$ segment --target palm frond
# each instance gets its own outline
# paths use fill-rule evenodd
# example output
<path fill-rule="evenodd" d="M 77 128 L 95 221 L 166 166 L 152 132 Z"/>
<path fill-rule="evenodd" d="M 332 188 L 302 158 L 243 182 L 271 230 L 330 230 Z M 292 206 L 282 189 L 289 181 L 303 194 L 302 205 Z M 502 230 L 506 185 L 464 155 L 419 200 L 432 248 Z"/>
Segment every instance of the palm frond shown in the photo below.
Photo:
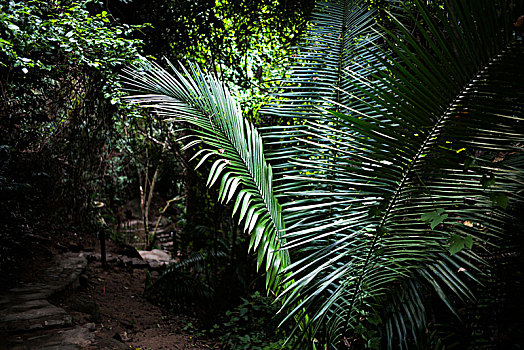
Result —
<path fill-rule="evenodd" d="M 522 200 L 524 177 L 524 103 L 523 40 L 512 32 L 512 22 L 524 7 L 522 1 L 482 0 L 451 0 L 440 3 L 412 0 L 405 7 L 393 0 L 395 11 L 388 26 L 374 26 L 373 14 L 362 1 L 320 2 L 309 36 L 279 100 L 265 110 L 269 116 L 286 124 L 265 130 L 264 135 L 273 167 L 266 164 L 261 137 L 251 124 L 244 121 L 226 89 L 212 77 L 205 76 L 197 67 L 170 75 L 155 64 L 127 72 L 131 84 L 149 95 L 131 97 L 134 101 L 153 108 L 161 115 L 193 124 L 196 137 L 189 145 L 203 144 L 200 163 L 216 155 L 208 180 L 209 185 L 221 179 L 220 198 L 227 201 L 236 198 L 235 208 L 252 238 L 251 246 L 258 250 L 259 266 L 265 257 L 268 285 L 277 291 L 287 318 L 294 318 L 306 338 L 334 348 L 355 343 L 358 324 L 369 315 L 381 315 L 390 348 L 397 342 L 401 348 L 418 337 L 417 330 L 426 325 L 423 288 L 431 288 L 452 311 L 454 299 L 474 299 L 473 285 L 480 282 L 487 265 L 483 257 L 501 242 L 506 221 L 511 220 L 513 205 Z"/>
<path fill-rule="evenodd" d="M 176 263 L 169 264 L 166 269 L 160 278 L 162 278 L 172 273 L 176 273 L 178 271 L 188 271 L 200 273 L 205 271 L 205 265 L 208 259 L 227 260 L 228 256 L 229 257 L 227 253 L 221 250 L 214 252 L 215 251 L 207 252 L 197 252 L 193 253 L 188 257 Z"/>
<path fill-rule="evenodd" d="M 222 251 L 210 252 L 195 252 L 188 257 L 176 263 L 169 264 L 165 270 L 160 276 L 151 286 L 146 286 L 146 295 L 150 298 L 155 300 L 169 303 L 175 300 L 179 301 L 181 300 L 193 302 L 211 302 L 215 293 L 213 286 L 205 281 L 203 274 L 205 270 L 205 266 L 211 258 L 215 261 L 225 261 L 229 258 L 228 254 Z"/>
<path fill-rule="evenodd" d="M 293 262 L 285 271 L 290 283 L 281 296 L 290 318 L 307 319 L 314 334 L 324 334 L 326 344 L 351 343 L 352 332 L 363 313 L 381 309 L 381 303 L 391 291 L 419 273 L 450 306 L 447 296 L 450 292 L 463 299 L 474 298 L 468 280 L 475 279 L 484 269 L 480 254 L 499 242 L 504 223 L 512 217 L 504 210 L 507 204 L 522 200 L 522 169 L 505 167 L 502 160 L 494 164 L 494 152 L 501 154 L 521 153 L 524 136 L 522 125 L 522 79 L 514 79 L 523 72 L 517 63 L 522 59 L 522 45 L 512 34 L 507 7 L 495 1 L 450 1 L 429 11 L 422 1 L 414 1 L 414 6 L 406 9 L 407 18 L 412 18 L 410 30 L 397 20 L 395 35 L 385 27 L 381 28 L 383 47 L 369 41 L 352 46 L 353 59 L 346 70 L 348 86 L 334 85 L 333 90 L 348 96 L 347 102 L 336 103 L 326 96 L 317 117 L 301 118 L 302 111 L 298 107 L 294 122 L 302 129 L 288 138 L 282 128 L 273 130 L 269 137 L 284 139 L 301 138 L 286 155 L 289 160 L 281 165 L 284 184 L 278 187 L 291 201 L 283 205 L 287 228 L 285 237 Z M 406 327 L 400 322 L 395 322 L 404 334 Z M 282 116 L 292 115 L 291 111 L 283 110 Z"/>
<path fill-rule="evenodd" d="M 179 71 L 172 66 L 173 75 L 154 63 L 140 67 L 136 67 L 123 71 L 129 87 L 147 94 L 128 97 L 131 101 L 155 110 L 158 115 L 176 121 L 183 121 L 193 126 L 194 135 L 193 140 L 187 143 L 186 147 L 204 144 L 194 157 L 201 156 L 198 166 L 211 157 L 217 158 L 212 165 L 207 184 L 211 186 L 220 179 L 220 187 L 219 198 L 223 203 L 235 198 L 234 213 L 239 212 L 239 220 L 244 223 L 244 230 L 251 234 L 250 248 L 258 252 L 258 265 L 260 269 L 265 259 L 266 281 L 268 287 L 277 291 L 280 285 L 279 271 L 289 263 L 288 251 L 280 251 L 281 237 L 285 229 L 280 206 L 273 192 L 273 175 L 271 166 L 266 163 L 260 135 L 250 122 L 243 119 L 238 106 L 229 93 L 226 87 L 213 77 L 205 74 L 196 66 L 192 65 L 189 71 L 183 68 Z"/>

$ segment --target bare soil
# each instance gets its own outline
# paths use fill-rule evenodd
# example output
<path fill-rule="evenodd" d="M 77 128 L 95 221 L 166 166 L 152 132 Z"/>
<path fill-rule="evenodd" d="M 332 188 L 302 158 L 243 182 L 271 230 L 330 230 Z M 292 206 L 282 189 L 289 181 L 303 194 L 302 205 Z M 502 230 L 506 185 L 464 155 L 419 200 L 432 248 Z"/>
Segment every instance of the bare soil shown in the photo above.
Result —
<path fill-rule="evenodd" d="M 224 348 L 209 339 L 195 336 L 188 324 L 198 325 L 197 320 L 192 315 L 176 310 L 169 312 L 153 304 L 143 297 L 146 274 L 145 269 L 132 269 L 110 264 L 104 269 L 99 261 L 90 261 L 87 268 L 80 281 L 80 286 L 50 300 L 54 304 L 61 307 L 72 315 L 74 325 L 91 328 L 96 340 L 87 349 L 219 349 Z M 21 215 L 15 217 L 8 211 L 0 211 L 0 281 L 3 289 L 8 289 L 27 282 L 38 282 L 46 269 L 54 263 L 55 257 L 69 251 L 77 252 L 84 251 L 99 253 L 101 248 L 95 234 L 76 234 L 71 230 L 56 228 L 46 222 L 39 223 L 32 222 Z M 17 335 L 20 339 L 53 333 L 60 330 L 49 330 Z M 107 253 L 119 253 L 119 248 L 107 239 Z"/>
<path fill-rule="evenodd" d="M 99 262 L 91 262 L 81 282 L 81 287 L 56 300 L 55 303 L 73 316 L 74 323 L 82 325 L 90 323 L 90 327 L 94 326 L 95 342 L 88 349 L 139 349 L 220 349 L 220 347 L 207 340 L 195 337 L 187 327 L 188 323 L 197 323 L 195 319 L 187 315 L 170 313 L 151 303 L 142 296 L 145 284 L 145 269 L 130 270 L 116 266 L 110 266 L 104 269 Z"/>

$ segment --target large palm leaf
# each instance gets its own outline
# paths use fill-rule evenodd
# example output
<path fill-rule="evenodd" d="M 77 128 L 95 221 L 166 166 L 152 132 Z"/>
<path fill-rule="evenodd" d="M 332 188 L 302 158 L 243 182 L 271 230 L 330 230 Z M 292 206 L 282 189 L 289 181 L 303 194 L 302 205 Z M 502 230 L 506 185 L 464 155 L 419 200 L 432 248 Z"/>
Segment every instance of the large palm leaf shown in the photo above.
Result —
<path fill-rule="evenodd" d="M 522 9 L 522 0 L 505 7 L 506 1 L 479 0 L 475 2 L 452 0 L 432 5 L 431 12 L 423 2 L 415 0 L 405 10 L 402 23 L 390 16 L 392 23 L 371 34 L 371 13 L 358 1 L 321 3 L 308 40 L 291 75 L 291 81 L 279 101 L 267 110 L 268 114 L 283 120 L 286 125 L 267 130 L 264 135 L 271 150 L 268 158 L 275 166 L 275 186 L 273 190 L 273 172 L 264 159 L 260 137 L 251 125 L 243 121 L 223 86 L 197 69 L 171 76 L 154 64 L 142 71 L 129 71 L 132 83 L 151 94 L 133 100 L 156 108 L 163 114 L 194 124 L 198 139 L 211 148 L 198 153 L 219 156 L 212 167 L 209 183 L 221 177 L 221 199 L 236 197 L 236 209 L 240 208 L 260 259 L 267 254 L 268 286 L 285 286 L 280 295 L 286 315 L 295 318 L 307 337 L 334 347 L 353 343 L 356 326 L 372 314 L 383 316 L 383 325 L 389 332 L 389 339 L 406 343 L 408 331 L 425 326 L 423 285 L 429 285 L 451 309 L 450 294 L 463 299 L 472 298 L 471 283 L 483 274 L 483 257 L 503 236 L 504 222 L 511 218 L 511 205 L 521 199 L 524 92 L 522 41 L 510 31 L 515 10 Z"/>
<path fill-rule="evenodd" d="M 300 132 L 284 127 L 276 128 L 267 133 L 267 139 L 283 140 L 290 145 L 285 154 L 287 161 L 280 164 L 280 174 L 285 177 L 284 185 L 275 188 L 291 199 L 284 204 L 284 218 L 288 227 L 285 237 L 294 262 L 286 269 L 291 283 L 282 294 L 285 309 L 291 310 L 288 316 L 306 320 L 315 333 L 323 334 L 329 344 L 351 343 L 352 331 L 364 315 L 380 312 L 385 302 L 399 306 L 386 322 L 390 340 L 398 333 L 401 342 L 405 342 L 408 329 L 425 326 L 424 311 L 416 288 L 412 293 L 395 293 L 399 286 L 414 286 L 415 277 L 427 281 L 451 308 L 448 296 L 450 291 L 461 298 L 472 298 L 472 293 L 466 282 L 482 272 L 482 260 L 478 254 L 496 243 L 509 216 L 498 209 L 520 199 L 522 179 L 521 167 L 503 167 L 503 162 L 492 163 L 497 154 L 521 153 L 523 137 L 522 118 L 522 68 L 517 62 L 522 59 L 522 46 L 511 33 L 508 9 L 501 3 L 489 1 L 464 2 L 452 1 L 436 7 L 430 12 L 423 3 L 414 0 L 415 10 L 407 9 L 407 16 L 414 28 L 407 29 L 399 22 L 394 24 L 395 36 L 382 26 L 384 46 L 379 48 L 368 41 L 353 41 L 350 55 L 339 57 L 346 72 L 345 80 L 350 86 L 342 86 L 342 91 L 349 99 L 329 96 L 340 89 L 342 84 L 336 83 L 331 91 L 314 102 L 301 90 L 285 95 L 295 103 L 296 113 L 284 109 L 282 117 L 292 116 L 294 125 L 300 125 Z M 316 64 L 297 68 L 314 75 L 317 71 Z M 300 119 L 302 110 L 309 107 L 320 110 Z M 332 28 L 341 27 L 333 15 Z M 471 247 L 476 249 L 463 249 L 449 256 L 462 246 Z M 278 150 L 271 159 L 279 161 Z M 320 95 L 313 87 L 308 93 Z M 273 108 L 268 112 L 278 114 L 278 109 Z"/>
<path fill-rule="evenodd" d="M 148 93 L 129 97 L 131 101 L 154 109 L 160 116 L 170 118 L 174 121 L 182 121 L 194 127 L 193 141 L 188 141 L 186 147 L 204 144 L 194 157 L 202 156 L 198 166 L 211 157 L 215 158 L 208 179 L 208 185 L 212 186 L 219 178 L 221 182 L 219 196 L 222 202 L 227 202 L 235 197 L 234 213 L 239 212 L 239 220 L 244 222 L 244 229 L 252 234 L 250 247 L 258 252 L 258 264 L 259 268 L 266 260 L 267 286 L 277 292 L 280 286 L 279 272 L 289 261 L 288 252 L 281 250 L 281 239 L 284 229 L 280 205 L 273 194 L 272 183 L 272 168 L 266 163 L 263 152 L 261 137 L 251 123 L 243 119 L 238 106 L 222 83 L 215 78 L 204 74 L 197 66 L 192 66 L 190 71 L 183 69 L 177 71 L 173 66 L 174 76 L 156 64 L 150 64 L 125 70 L 124 77 L 132 89 Z"/>

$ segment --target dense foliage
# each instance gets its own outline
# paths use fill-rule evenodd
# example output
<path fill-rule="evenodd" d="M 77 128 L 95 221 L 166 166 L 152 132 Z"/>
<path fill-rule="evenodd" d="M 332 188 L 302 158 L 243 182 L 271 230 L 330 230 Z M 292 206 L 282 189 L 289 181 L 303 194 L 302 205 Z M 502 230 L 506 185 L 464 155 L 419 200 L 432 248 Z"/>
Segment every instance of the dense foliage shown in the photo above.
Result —
<path fill-rule="evenodd" d="M 116 123 L 130 112 L 120 101 L 118 74 L 122 66 L 139 61 L 140 41 L 130 37 L 131 32 L 140 28 L 117 24 L 110 20 L 107 12 L 96 10 L 89 1 L 74 3 L 63 1 L 2 1 L 0 5 L 0 100 L 1 165 L 0 184 L 1 238 L 2 254 L 1 271 L 17 271 L 9 267 L 15 259 L 31 258 L 18 250 L 49 238 L 39 234 L 40 240 L 34 240 L 33 230 L 49 230 L 38 225 L 55 224 L 58 231 L 67 226 L 90 229 L 96 220 L 92 201 L 104 193 L 106 178 L 112 158 L 114 141 L 118 139 Z M 7 278 L 13 284 L 14 278 Z"/>
<path fill-rule="evenodd" d="M 216 73 L 230 86 L 241 105 L 247 118 L 258 118 L 258 110 L 267 97 L 267 91 L 271 82 L 281 77 L 294 47 L 305 29 L 306 17 L 315 5 L 313 0 L 285 1 L 257 0 L 253 1 L 231 1 L 227 0 L 215 1 L 202 0 L 196 1 L 183 1 L 153 0 L 155 1 L 109 2 L 108 11 L 122 22 L 132 24 L 151 23 L 151 27 L 145 29 L 139 37 L 145 41 L 144 52 L 158 58 L 165 57 L 173 62 L 182 61 L 198 62 L 201 66 Z"/>
<path fill-rule="evenodd" d="M 2 142 L 21 163 L 13 166 L 29 166 L 32 172 L 20 171 L 21 175 L 10 174 L 12 181 L 34 183 L 38 190 L 48 191 L 40 199 L 63 200 L 62 208 L 77 218 L 85 217 L 91 206 L 91 197 L 97 190 L 99 177 L 104 175 L 108 153 L 110 153 L 120 106 L 118 87 L 118 72 L 121 67 L 141 59 L 138 53 L 140 42 L 134 39 L 126 39 L 132 31 L 139 29 L 112 24 L 106 12 L 90 15 L 86 3 L 69 5 L 58 2 L 39 1 L 2 3 L 0 26 L 2 31 L 0 71 L 2 78 L 2 100 L 0 109 L 3 116 L 0 127 L 4 136 Z M 39 189 L 35 178 L 21 178 L 25 176 L 35 176 L 51 180 Z M 23 165 L 23 157 L 28 164 Z"/>

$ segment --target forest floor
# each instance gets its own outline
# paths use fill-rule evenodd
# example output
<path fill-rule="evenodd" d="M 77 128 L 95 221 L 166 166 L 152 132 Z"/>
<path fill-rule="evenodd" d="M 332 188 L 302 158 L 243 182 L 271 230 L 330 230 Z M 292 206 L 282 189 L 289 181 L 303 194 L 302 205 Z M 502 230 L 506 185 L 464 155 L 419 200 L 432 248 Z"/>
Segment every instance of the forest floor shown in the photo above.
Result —
<path fill-rule="evenodd" d="M 40 321 L 38 327 L 26 325 L 14 331 L 0 325 L 0 348 L 13 349 L 121 349 L 220 349 L 220 345 L 215 344 L 211 341 L 194 335 L 190 324 L 197 324 L 196 319 L 181 312 L 169 312 L 153 304 L 143 296 L 146 282 L 146 266 L 143 262 L 134 266 L 126 262 L 131 259 L 114 251 L 120 249 L 110 242 L 108 246 L 109 258 L 106 267 L 101 266 L 97 246 L 73 254 L 85 260 L 74 287 L 69 287 L 52 294 L 45 291 L 54 288 L 47 285 L 54 283 L 52 278 L 45 282 L 42 277 L 50 270 L 57 271 L 52 261 L 72 253 L 61 254 L 55 250 L 36 255 L 29 261 L 33 263 L 19 269 L 19 281 L 12 291 L 25 289 L 24 293 L 30 298 L 29 292 L 37 295 L 30 303 L 45 303 L 47 309 L 53 308 L 59 310 L 61 320 L 53 326 L 51 321 Z M 9 316 L 5 310 L 20 308 L 21 304 L 17 304 L 10 307 L 5 300 L 25 297 L 24 295 L 14 296 L 17 292 L 11 292 L 11 296 L 0 295 L 0 302 L 4 320 Z M 84 339 L 72 344 L 53 347 L 59 337 L 70 338 L 74 335 Z M 43 290 L 45 297 L 38 297 Z M 66 271 L 62 275 L 70 273 Z M 60 261 L 54 263 L 59 265 Z"/>
<path fill-rule="evenodd" d="M 188 316 L 170 313 L 151 303 L 143 297 L 146 276 L 145 269 L 129 269 L 116 266 L 103 268 L 100 262 L 90 262 L 85 273 L 84 287 L 70 293 L 57 300 L 57 305 L 62 307 L 72 315 L 74 324 L 86 324 L 90 322 L 95 324 L 95 340 L 89 349 L 104 349 L 114 346 L 116 340 L 133 349 L 210 349 L 214 347 L 210 344 L 198 339 L 189 331 L 185 330 L 190 322 L 194 324 L 195 320 Z"/>

